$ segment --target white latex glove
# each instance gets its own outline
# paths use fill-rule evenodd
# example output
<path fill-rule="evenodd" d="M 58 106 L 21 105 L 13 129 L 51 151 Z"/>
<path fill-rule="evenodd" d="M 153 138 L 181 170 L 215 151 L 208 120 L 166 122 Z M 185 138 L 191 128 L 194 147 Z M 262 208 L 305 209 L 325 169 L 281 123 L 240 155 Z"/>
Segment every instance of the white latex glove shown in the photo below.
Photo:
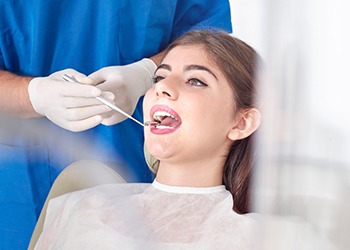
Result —
<path fill-rule="evenodd" d="M 102 92 L 99 88 L 91 85 L 93 81 L 84 75 L 72 69 L 67 69 L 56 72 L 47 77 L 38 77 L 31 80 L 28 87 L 29 97 L 35 111 L 39 114 L 46 117 L 59 126 L 68 130 L 75 132 L 86 130 L 100 124 L 103 119 L 102 114 L 110 111 L 111 109 L 94 98 L 100 95 L 110 100 L 114 100 L 114 94 Z M 67 74 L 74 77 L 79 81 L 86 84 L 82 84 L 67 82 L 62 79 L 63 74 Z"/>
<path fill-rule="evenodd" d="M 115 96 L 115 104 L 122 110 L 131 115 L 135 109 L 139 98 L 145 94 L 148 89 L 152 87 L 152 78 L 157 67 L 155 63 L 150 59 L 143 59 L 137 62 L 123 66 L 112 66 L 103 68 L 89 75 L 93 80 L 97 87 L 103 91 L 107 91 L 112 92 Z M 104 119 L 101 123 L 105 125 L 114 125 L 126 119 L 124 115 L 114 111 L 112 111 L 103 115 Z"/>

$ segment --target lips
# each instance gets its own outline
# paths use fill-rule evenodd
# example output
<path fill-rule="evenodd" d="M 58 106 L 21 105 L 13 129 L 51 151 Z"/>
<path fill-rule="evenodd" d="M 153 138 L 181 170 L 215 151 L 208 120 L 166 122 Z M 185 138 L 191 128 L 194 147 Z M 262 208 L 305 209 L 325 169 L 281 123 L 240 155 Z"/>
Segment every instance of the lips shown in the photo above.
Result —
<path fill-rule="evenodd" d="M 170 133 L 174 131 L 179 128 L 182 122 L 180 117 L 174 110 L 169 107 L 165 105 L 156 105 L 151 108 L 150 113 L 150 117 L 152 117 L 154 121 L 159 123 L 155 126 L 151 128 L 151 131 L 157 133 Z"/>

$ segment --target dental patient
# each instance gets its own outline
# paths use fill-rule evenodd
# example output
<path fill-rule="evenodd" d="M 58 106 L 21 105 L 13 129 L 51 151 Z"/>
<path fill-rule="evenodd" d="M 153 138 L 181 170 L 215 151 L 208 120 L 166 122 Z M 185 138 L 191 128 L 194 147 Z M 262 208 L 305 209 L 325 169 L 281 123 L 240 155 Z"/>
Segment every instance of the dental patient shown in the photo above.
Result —
<path fill-rule="evenodd" d="M 43 231 L 35 249 L 241 249 L 253 249 L 256 236 L 257 220 L 250 210 L 250 195 L 253 160 L 253 136 L 260 123 L 260 113 L 255 104 L 255 76 L 258 63 L 258 55 L 248 44 L 224 32 L 203 30 L 185 33 L 168 47 L 161 64 L 154 73 L 154 85 L 145 95 L 143 105 L 145 121 L 153 122 L 153 126 L 145 127 L 145 145 L 151 155 L 159 160 L 153 165 L 156 176 L 153 184 L 108 184 L 63 195 L 50 201 Z"/>

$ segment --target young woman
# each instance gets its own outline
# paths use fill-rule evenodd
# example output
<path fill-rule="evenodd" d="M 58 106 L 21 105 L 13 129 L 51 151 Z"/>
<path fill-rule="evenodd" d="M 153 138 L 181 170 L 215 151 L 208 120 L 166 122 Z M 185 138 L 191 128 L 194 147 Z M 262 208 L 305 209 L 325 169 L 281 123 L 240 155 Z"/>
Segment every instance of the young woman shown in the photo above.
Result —
<path fill-rule="evenodd" d="M 252 167 L 252 135 L 260 123 L 260 113 L 255 104 L 255 77 L 258 61 L 256 52 L 246 43 L 222 31 L 190 31 L 169 46 L 163 59 L 154 76 L 154 86 L 147 93 L 144 99 L 144 117 L 146 121 L 152 121 L 155 125 L 145 128 L 145 142 L 149 152 L 158 159 L 156 177 L 152 184 L 117 184 L 105 185 L 64 195 L 51 201 L 47 213 L 44 231 L 37 244 L 37 249 L 48 249 L 52 248 L 65 249 L 149 249 L 187 249 L 252 249 L 255 239 L 256 219 L 249 213 L 249 201 L 250 179 Z"/>

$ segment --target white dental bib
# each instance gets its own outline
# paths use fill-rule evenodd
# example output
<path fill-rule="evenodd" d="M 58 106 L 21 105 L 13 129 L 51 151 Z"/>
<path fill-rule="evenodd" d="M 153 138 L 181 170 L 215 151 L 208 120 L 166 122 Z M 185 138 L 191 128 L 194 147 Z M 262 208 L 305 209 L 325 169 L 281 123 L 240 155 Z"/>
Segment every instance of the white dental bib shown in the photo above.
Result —
<path fill-rule="evenodd" d="M 165 185 L 155 181 L 151 184 L 109 184 L 64 195 L 52 200 L 49 205 L 45 222 L 44 231 L 39 240 L 36 249 L 241 249 L 253 249 L 254 239 L 256 237 L 257 221 L 251 214 L 239 215 L 232 210 L 233 203 L 231 194 L 222 186 L 206 188 L 177 187 Z"/>

